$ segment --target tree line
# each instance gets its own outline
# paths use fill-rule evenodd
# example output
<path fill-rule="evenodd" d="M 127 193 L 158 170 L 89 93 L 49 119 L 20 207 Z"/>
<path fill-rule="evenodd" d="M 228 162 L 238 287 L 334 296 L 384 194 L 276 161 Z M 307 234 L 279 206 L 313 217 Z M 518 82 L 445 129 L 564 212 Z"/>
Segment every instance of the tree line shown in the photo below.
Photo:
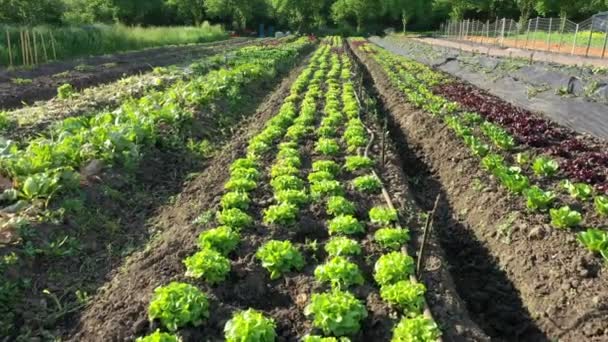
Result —
<path fill-rule="evenodd" d="M 506 17 L 524 20 L 537 15 L 567 17 L 574 20 L 580 20 L 600 11 L 608 10 L 608 0 L 143 0 L 0 0 L 0 19 L 3 23 L 26 24 L 76 25 L 119 22 L 130 25 L 168 25 L 199 24 L 205 20 L 224 23 L 229 27 L 238 30 L 255 27 L 261 23 L 301 31 L 313 31 L 329 27 L 356 30 L 378 30 L 389 26 L 416 29 L 430 29 L 438 27 L 440 23 L 448 19 L 474 18 L 482 20 Z"/>

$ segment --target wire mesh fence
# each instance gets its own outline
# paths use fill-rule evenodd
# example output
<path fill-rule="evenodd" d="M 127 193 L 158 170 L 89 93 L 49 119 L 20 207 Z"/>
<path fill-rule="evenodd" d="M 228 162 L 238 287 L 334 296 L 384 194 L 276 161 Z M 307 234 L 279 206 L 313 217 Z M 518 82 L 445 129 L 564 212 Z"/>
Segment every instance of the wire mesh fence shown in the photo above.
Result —
<path fill-rule="evenodd" d="M 519 22 L 508 18 L 497 19 L 493 22 L 474 20 L 450 21 L 443 24 L 440 29 L 440 34 L 448 39 L 467 41 L 503 47 L 510 47 L 592 57 L 608 58 L 607 46 L 608 42 L 608 19 L 604 16 L 594 16 L 580 23 L 576 23 L 565 18 L 534 18 L 524 22 Z"/>

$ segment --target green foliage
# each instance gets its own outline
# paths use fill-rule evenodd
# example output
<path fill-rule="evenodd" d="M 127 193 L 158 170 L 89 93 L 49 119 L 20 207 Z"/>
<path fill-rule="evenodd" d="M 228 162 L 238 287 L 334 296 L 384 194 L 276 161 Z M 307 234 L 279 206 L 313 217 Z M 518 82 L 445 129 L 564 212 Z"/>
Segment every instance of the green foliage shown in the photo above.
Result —
<path fill-rule="evenodd" d="M 239 167 L 240 168 L 236 168 L 231 171 L 231 179 L 246 179 L 254 181 L 258 180 L 260 176 L 260 172 L 255 168 L 251 168 Z"/>
<path fill-rule="evenodd" d="M 180 342 L 181 340 L 176 336 L 172 334 L 161 332 L 157 329 L 155 332 L 148 335 L 144 337 L 137 338 L 135 342 Z"/>
<path fill-rule="evenodd" d="M 248 194 L 244 192 L 228 192 L 222 197 L 221 201 L 221 205 L 223 209 L 231 209 L 235 208 L 243 210 L 247 210 L 251 201 Z"/>
<path fill-rule="evenodd" d="M 223 225 L 227 226 L 236 230 L 239 230 L 251 226 L 253 222 L 253 218 L 246 213 L 239 209 L 234 208 L 232 209 L 227 209 L 217 212 L 217 220 Z"/>
<path fill-rule="evenodd" d="M 391 342 L 395 342 L 430 341 L 437 341 L 441 335 L 441 332 L 435 322 L 421 315 L 418 315 L 413 317 L 403 317 L 394 330 Z"/>
<path fill-rule="evenodd" d="M 374 274 L 374 278 L 380 286 L 390 285 L 402 280 L 408 280 L 409 276 L 414 273 L 414 260 L 409 256 L 400 252 L 391 252 L 380 257 L 375 265 Z"/>
<path fill-rule="evenodd" d="M 326 210 L 327 214 L 334 216 L 347 215 L 354 215 L 356 211 L 355 205 L 344 197 L 342 196 L 333 196 L 328 198 L 327 202 L 327 206 Z"/>
<path fill-rule="evenodd" d="M 352 184 L 355 190 L 362 192 L 373 193 L 379 192 L 382 188 L 382 184 L 380 180 L 376 176 L 372 175 L 363 175 L 365 176 L 360 176 L 352 180 Z"/>
<path fill-rule="evenodd" d="M 341 196 L 344 194 L 344 190 L 340 182 L 336 180 L 324 180 L 311 184 L 310 189 L 311 193 L 311 197 L 316 200 L 322 199 L 328 196 Z"/>
<path fill-rule="evenodd" d="M 345 163 L 345 169 L 351 172 L 362 170 L 368 170 L 372 168 L 375 164 L 373 160 L 367 157 L 363 156 L 347 156 Z"/>
<path fill-rule="evenodd" d="M 262 313 L 252 309 L 247 309 L 249 310 L 237 312 L 226 324 L 224 330 L 226 342 L 274 342 L 277 338 L 275 321 L 271 318 L 265 317 Z"/>
<path fill-rule="evenodd" d="M 372 223 L 382 225 L 388 225 L 394 222 L 398 222 L 398 214 L 396 210 L 388 207 L 381 206 L 377 206 L 370 209 L 369 214 L 370 219 Z"/>
<path fill-rule="evenodd" d="M 271 174 L 271 178 L 277 178 L 281 176 L 296 176 L 298 175 L 300 171 L 298 168 L 288 165 L 278 164 L 276 164 L 272 166 L 270 174 Z"/>
<path fill-rule="evenodd" d="M 582 200 L 586 200 L 591 199 L 594 193 L 593 187 L 587 184 L 583 183 L 573 183 L 567 180 L 561 183 L 564 189 L 568 191 L 571 197 L 577 199 Z"/>
<path fill-rule="evenodd" d="M 489 154 L 482 158 L 481 163 L 482 167 L 486 170 L 493 173 L 497 170 L 506 168 L 503 157 L 499 155 L 495 154 Z"/>
<path fill-rule="evenodd" d="M 310 173 L 307 177 L 310 183 L 316 183 L 328 180 L 335 180 L 335 176 L 334 174 L 327 171 L 317 171 Z"/>
<path fill-rule="evenodd" d="M 526 176 L 522 174 L 519 168 L 512 167 L 510 168 L 502 169 L 498 169 L 494 172 L 500 180 L 501 184 L 507 188 L 511 192 L 517 194 L 524 192 L 529 186 L 529 180 Z"/>
<path fill-rule="evenodd" d="M 552 192 L 548 191 L 544 191 L 537 186 L 532 186 L 524 191 L 524 195 L 526 196 L 527 202 L 527 207 L 532 210 L 543 210 L 547 209 L 554 200 L 556 196 Z"/>
<path fill-rule="evenodd" d="M 216 228 L 205 231 L 200 234 L 198 238 L 198 244 L 201 249 L 212 249 L 224 255 L 228 254 L 234 250 L 240 241 L 240 234 L 229 227 L 225 226 L 221 226 Z"/>
<path fill-rule="evenodd" d="M 350 339 L 343 337 L 338 338 L 332 337 L 325 337 L 314 335 L 306 335 L 302 340 L 302 342 L 350 342 Z"/>
<path fill-rule="evenodd" d="M 532 169 L 537 176 L 541 176 L 548 177 L 555 175 L 559 168 L 559 165 L 557 161 L 547 157 L 542 156 L 535 159 L 532 165 Z"/>
<path fill-rule="evenodd" d="M 299 270 L 303 267 L 305 263 L 303 257 L 296 247 L 294 247 L 290 241 L 283 241 L 271 240 L 258 249 L 255 256 L 262 262 L 262 266 L 270 272 L 270 278 L 274 280 L 279 278 L 284 273 L 291 271 L 292 269 Z"/>
<path fill-rule="evenodd" d="M 598 229 L 590 228 L 585 231 L 578 233 L 577 240 L 590 251 L 595 253 L 599 253 L 607 263 L 608 261 L 608 232 Z"/>
<path fill-rule="evenodd" d="M 315 147 L 315 151 L 320 154 L 326 156 L 335 156 L 339 154 L 340 152 L 340 146 L 338 142 L 334 139 L 326 138 L 320 138 L 316 144 Z"/>
<path fill-rule="evenodd" d="M 465 137 L 464 135 L 464 140 L 465 144 L 469 147 L 474 156 L 482 157 L 486 156 L 489 152 L 489 146 L 481 141 L 480 139 L 472 135 L 466 135 Z"/>
<path fill-rule="evenodd" d="M 313 316 L 313 325 L 317 328 L 322 329 L 325 334 L 331 334 L 337 336 L 349 335 L 357 333 L 360 329 L 360 322 L 367 317 L 367 312 L 364 305 L 350 293 L 335 289 L 330 292 L 313 294 L 310 303 L 304 310 L 306 316 Z"/>
<path fill-rule="evenodd" d="M 341 215 L 331 219 L 328 223 L 328 230 L 330 235 L 337 234 L 341 234 L 350 235 L 364 232 L 364 227 L 356 218 L 351 215 Z"/>
<path fill-rule="evenodd" d="M 424 296 L 426 289 L 424 285 L 420 283 L 414 283 L 408 280 L 402 280 L 392 284 L 382 286 L 380 293 L 382 299 L 389 304 L 397 307 L 405 313 L 410 314 L 418 314 L 422 313 L 425 301 Z"/>
<path fill-rule="evenodd" d="M 512 149 L 515 145 L 515 140 L 507 131 L 502 128 L 498 126 L 488 122 L 484 122 L 481 126 L 482 131 L 494 144 L 494 145 L 503 150 L 508 150 Z"/>
<path fill-rule="evenodd" d="M 569 228 L 579 225 L 582 221 L 582 215 L 578 212 L 572 209 L 568 206 L 564 206 L 557 209 L 550 209 L 551 223 L 553 227 L 562 229 Z"/>
<path fill-rule="evenodd" d="M 307 193 L 303 190 L 282 190 L 284 191 L 279 191 L 275 193 L 275 199 L 280 203 L 287 203 L 292 204 L 297 206 L 301 206 L 307 204 L 310 199 Z"/>
<path fill-rule="evenodd" d="M 606 196 L 596 196 L 594 200 L 595 208 L 597 213 L 601 216 L 608 216 L 608 197 Z"/>
<path fill-rule="evenodd" d="M 257 187 L 257 183 L 253 180 L 248 179 L 244 178 L 234 178 L 236 179 L 231 179 L 227 182 L 225 183 L 224 188 L 229 191 L 236 192 L 249 192 L 253 190 Z"/>
<path fill-rule="evenodd" d="M 374 233 L 374 238 L 381 247 L 392 250 L 397 250 L 401 248 L 404 244 L 408 242 L 410 238 L 408 229 L 396 228 L 381 228 Z"/>
<path fill-rule="evenodd" d="M 304 181 L 296 176 L 284 175 L 285 176 L 280 176 L 273 179 L 270 183 L 275 192 L 287 190 L 300 190 L 304 189 Z"/>
<path fill-rule="evenodd" d="M 57 97 L 60 99 L 68 99 L 72 97 L 75 93 L 76 92 L 73 86 L 69 84 L 64 84 L 57 88 Z"/>
<path fill-rule="evenodd" d="M 209 304 L 207 295 L 195 287 L 185 283 L 173 282 L 165 286 L 156 288 L 148 310 L 148 314 L 150 321 L 157 319 L 170 331 L 175 331 L 179 328 L 188 325 L 197 326 L 202 324 L 203 320 L 209 317 Z"/>
<path fill-rule="evenodd" d="M 316 161 L 312 164 L 312 168 L 313 172 L 324 171 L 322 172 L 327 172 L 333 175 L 334 177 L 337 176 L 340 170 L 340 166 L 334 161 L 328 160 L 318 160 L 320 161 Z"/>
<path fill-rule="evenodd" d="M 330 283 L 333 288 L 343 288 L 345 289 L 353 285 L 361 285 L 364 283 L 364 279 L 358 266 L 345 258 L 340 256 L 337 256 L 332 258 L 324 264 L 318 266 L 315 270 L 314 274 L 317 281 Z"/>
<path fill-rule="evenodd" d="M 216 284 L 224 281 L 231 268 L 230 260 L 228 259 L 219 252 L 211 249 L 203 249 L 195 254 L 185 259 L 184 263 L 187 269 L 186 276 L 192 277 L 197 279 L 202 278 L 210 284 Z"/>
<path fill-rule="evenodd" d="M 35 174 L 26 178 L 19 194 L 23 199 L 32 200 L 38 198 L 49 198 L 59 189 L 60 185 L 60 179 L 59 175 L 53 175 L 46 173 L 41 173 Z"/>
<path fill-rule="evenodd" d="M 349 238 L 341 236 L 337 236 L 330 239 L 325 246 L 325 250 L 329 256 L 352 256 L 361 254 L 361 248 L 358 242 Z"/>
<path fill-rule="evenodd" d="M 294 204 L 284 202 L 277 205 L 273 205 L 264 211 L 264 223 L 268 224 L 291 225 L 295 223 L 299 212 L 298 207 Z"/>

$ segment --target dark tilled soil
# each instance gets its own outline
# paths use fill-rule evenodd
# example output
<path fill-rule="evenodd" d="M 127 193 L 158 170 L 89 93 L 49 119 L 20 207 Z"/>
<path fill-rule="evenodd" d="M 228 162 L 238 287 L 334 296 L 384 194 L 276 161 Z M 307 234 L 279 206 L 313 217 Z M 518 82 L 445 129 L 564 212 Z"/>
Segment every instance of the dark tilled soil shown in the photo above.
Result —
<path fill-rule="evenodd" d="M 196 45 L 161 47 L 132 52 L 79 59 L 73 61 L 57 62 L 42 65 L 31 70 L 0 71 L 0 108 L 6 110 L 20 107 L 24 104 L 31 105 L 37 101 L 46 100 L 56 96 L 58 87 L 67 83 L 78 89 L 82 89 L 104 83 L 110 82 L 126 76 L 151 70 L 156 67 L 166 66 L 180 63 L 221 49 L 226 46 L 249 44 L 251 40 L 243 38 L 237 38 L 228 40 Z M 18 78 L 31 80 L 31 83 L 19 85 L 11 81 Z M 76 68 L 79 66 L 85 66 L 85 68 Z"/>
<path fill-rule="evenodd" d="M 558 339 L 564 341 L 608 341 L 608 330 L 605 323 L 608 316 L 608 278 L 600 259 L 588 253 L 578 245 L 572 233 L 553 230 L 536 217 L 526 213 L 520 201 L 511 197 L 480 169 L 476 160 L 439 120 L 410 106 L 392 85 L 380 67 L 372 60 L 358 53 L 371 75 L 384 106 L 391 113 L 392 133 L 404 162 L 404 168 L 414 188 L 417 202 L 425 209 L 432 207 L 435 197 L 440 193 L 439 219 L 434 229 L 447 256 L 446 263 L 434 265 L 451 273 L 459 294 L 465 302 L 473 320 L 495 341 L 538 341 Z M 430 298 L 433 312 L 442 312 L 434 303 Z"/>

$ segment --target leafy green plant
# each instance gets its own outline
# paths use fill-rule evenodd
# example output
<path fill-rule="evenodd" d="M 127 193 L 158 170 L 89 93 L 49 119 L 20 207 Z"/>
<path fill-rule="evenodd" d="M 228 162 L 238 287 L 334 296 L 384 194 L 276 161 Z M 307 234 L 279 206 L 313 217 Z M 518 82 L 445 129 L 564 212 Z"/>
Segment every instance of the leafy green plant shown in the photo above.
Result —
<path fill-rule="evenodd" d="M 217 212 L 217 219 L 221 224 L 237 230 L 250 226 L 253 222 L 253 218 L 246 213 L 241 210 L 236 208 L 227 209 Z"/>
<path fill-rule="evenodd" d="M 76 92 L 75 88 L 70 84 L 67 84 L 67 83 L 62 85 L 57 88 L 57 97 L 60 99 L 68 99 L 72 97 Z"/>
<path fill-rule="evenodd" d="M 307 204 L 310 199 L 308 194 L 303 190 L 282 190 L 284 191 L 279 191 L 275 193 L 275 199 L 280 203 L 287 203 L 292 204 L 297 206 L 301 206 Z"/>
<path fill-rule="evenodd" d="M 327 203 L 327 209 L 326 207 L 327 214 L 334 216 L 347 215 L 354 215 L 356 211 L 355 205 L 344 197 L 342 196 L 333 196 L 328 198 Z"/>
<path fill-rule="evenodd" d="M 352 172 L 362 170 L 368 170 L 372 168 L 375 164 L 373 160 L 368 157 L 354 155 L 356 156 L 347 156 L 345 161 L 345 165 L 344 167 L 347 171 Z"/>
<path fill-rule="evenodd" d="M 314 184 L 319 182 L 326 181 L 335 180 L 335 175 L 327 171 L 316 171 L 311 173 L 310 173 L 307 178 L 308 178 L 309 182 Z"/>
<path fill-rule="evenodd" d="M 322 283 L 326 282 L 330 283 L 332 287 L 339 288 L 347 288 L 352 285 L 363 285 L 364 279 L 358 266 L 355 264 L 349 261 L 344 257 L 337 256 L 332 258 L 324 264 L 318 266 L 315 270 L 314 275 L 316 280 Z"/>
<path fill-rule="evenodd" d="M 325 246 L 325 250 L 329 256 L 352 256 L 361 254 L 361 248 L 358 242 L 349 238 L 341 236 L 337 236 L 330 239 Z"/>
<path fill-rule="evenodd" d="M 284 147 L 280 148 L 277 154 L 277 159 L 292 158 L 300 158 L 300 153 L 298 149 L 297 148 L 287 147 Z"/>
<path fill-rule="evenodd" d="M 414 313 L 418 314 L 421 313 L 424 306 L 425 301 L 424 297 L 426 290 L 425 286 L 420 283 L 414 283 L 408 280 L 402 280 L 392 284 L 386 285 L 381 287 L 380 294 L 383 300 L 391 305 L 395 306 L 409 314 Z"/>
<path fill-rule="evenodd" d="M 259 179 L 260 177 L 260 172 L 255 168 L 245 168 L 239 167 L 241 168 L 236 168 L 231 171 L 231 179 L 246 179 L 255 181 Z"/>
<path fill-rule="evenodd" d="M 441 335 L 441 332 L 434 321 L 421 315 L 419 315 L 412 317 L 403 317 L 394 330 L 391 342 L 433 341 L 438 340 Z"/>
<path fill-rule="evenodd" d="M 255 256 L 262 262 L 262 266 L 270 272 L 270 278 L 274 280 L 280 277 L 284 273 L 291 271 L 293 269 L 300 270 L 304 265 L 304 259 L 303 257 L 296 247 L 294 247 L 290 241 L 283 241 L 271 240 L 258 249 Z"/>
<path fill-rule="evenodd" d="M 568 191 L 571 197 L 577 199 L 582 200 L 586 200 L 591 199 L 594 193 L 593 187 L 587 184 L 583 183 L 573 183 L 567 180 L 561 183 L 564 189 Z"/>
<path fill-rule="evenodd" d="M 414 260 L 409 256 L 400 252 L 391 252 L 381 256 L 375 264 L 374 273 L 374 278 L 379 285 L 382 286 L 393 284 L 399 281 L 408 279 L 409 275 L 413 274 L 414 270 Z"/>
<path fill-rule="evenodd" d="M 165 286 L 156 288 L 148 310 L 148 316 L 151 321 L 158 319 L 169 331 L 175 331 L 179 328 L 188 325 L 197 326 L 202 324 L 203 320 L 209 317 L 209 304 L 207 295 L 194 286 L 184 283 L 172 282 Z"/>
<path fill-rule="evenodd" d="M 525 166 L 529 164 L 531 160 L 531 156 L 529 152 L 521 152 L 516 154 L 515 159 L 516 163 L 521 166 Z"/>
<path fill-rule="evenodd" d="M 559 165 L 557 161 L 552 159 L 545 156 L 540 156 L 533 161 L 532 168 L 534 172 L 537 176 L 549 177 L 556 174 L 559 168 Z"/>
<path fill-rule="evenodd" d="M 330 173 L 335 176 L 339 173 L 340 169 L 340 167 L 335 161 L 327 160 L 321 160 L 313 162 L 312 167 L 313 172 L 323 171 L 326 172 Z"/>
<path fill-rule="evenodd" d="M 60 179 L 58 175 L 52 175 L 45 172 L 32 175 L 26 178 L 21 188 L 19 193 L 21 197 L 28 200 L 32 200 L 38 198 L 50 198 L 59 188 L 59 183 Z"/>
<path fill-rule="evenodd" d="M 258 164 L 255 159 L 251 158 L 241 158 L 237 159 L 232 163 L 230 167 L 230 171 L 233 172 L 237 169 L 241 168 L 248 169 L 256 169 L 258 168 Z"/>
<path fill-rule="evenodd" d="M 404 244 L 408 242 L 410 238 L 408 229 L 396 228 L 381 228 L 374 233 L 374 238 L 382 248 L 393 250 L 397 250 L 401 248 Z"/>
<path fill-rule="evenodd" d="M 345 337 L 336 338 L 334 337 L 325 337 L 314 335 L 305 335 L 307 336 L 303 337 L 302 342 L 350 342 L 350 339 Z"/>
<path fill-rule="evenodd" d="M 218 251 L 211 249 L 203 249 L 195 254 L 185 259 L 184 263 L 187 269 L 186 276 L 192 277 L 197 279 L 202 278 L 210 284 L 215 284 L 224 281 L 227 275 L 230 271 L 231 265 L 229 260 Z"/>
<path fill-rule="evenodd" d="M 601 216 L 608 216 L 608 196 L 596 196 L 594 200 L 595 208 L 597 213 Z"/>
<path fill-rule="evenodd" d="M 357 333 L 360 329 L 361 321 L 367 317 L 367 312 L 364 305 L 350 293 L 335 289 L 329 292 L 313 294 L 310 303 L 305 309 L 305 316 L 313 316 L 313 326 L 322 329 L 325 334 L 331 334 L 337 336 L 349 335 Z"/>
<path fill-rule="evenodd" d="M 547 209 L 554 200 L 556 196 L 552 192 L 548 191 L 544 191 L 537 186 L 532 186 L 524 191 L 524 195 L 526 196 L 527 202 L 527 207 L 532 210 L 543 210 Z"/>
<path fill-rule="evenodd" d="M 341 215 L 331 219 L 328 223 L 328 230 L 330 234 L 343 234 L 348 235 L 360 233 L 364 232 L 364 227 L 354 216 L 350 215 Z"/>
<path fill-rule="evenodd" d="M 340 152 L 340 146 L 338 142 L 334 139 L 326 138 L 320 138 L 316 144 L 315 147 L 315 152 L 316 152 L 322 155 L 329 156 L 335 156 L 339 154 Z"/>
<path fill-rule="evenodd" d="M 507 131 L 502 128 L 498 126 L 488 122 L 484 122 L 481 126 L 482 132 L 499 148 L 504 150 L 508 150 L 512 149 L 515 145 L 515 140 Z"/>
<path fill-rule="evenodd" d="M 504 169 L 498 171 L 497 175 L 503 185 L 512 193 L 519 194 L 525 191 L 529 186 L 529 179 L 525 175 L 521 174 L 521 171 L 517 168 L 510 168 Z"/>
<path fill-rule="evenodd" d="M 590 228 L 585 231 L 578 234 L 577 239 L 584 246 L 590 251 L 595 253 L 599 253 L 607 263 L 608 261 L 608 232 L 598 229 Z"/>
<path fill-rule="evenodd" d="M 201 249 L 210 249 L 215 250 L 223 255 L 227 255 L 235 249 L 240 240 L 240 234 L 229 227 L 225 226 L 219 226 L 219 227 L 202 232 L 198 238 L 198 244 Z"/>
<path fill-rule="evenodd" d="M 311 184 L 310 189 L 311 193 L 311 197 L 316 200 L 322 199 L 328 196 L 339 196 L 343 195 L 344 191 L 342 185 L 339 181 L 335 180 L 324 180 Z"/>
<path fill-rule="evenodd" d="M 253 180 L 248 179 L 244 178 L 234 178 L 229 180 L 229 181 L 225 183 L 224 188 L 229 191 L 236 192 L 249 192 L 253 190 L 257 187 L 257 183 Z"/>
<path fill-rule="evenodd" d="M 157 329 L 155 332 L 148 335 L 144 337 L 137 338 L 135 342 L 179 342 L 182 340 L 176 336 L 172 334 L 161 332 Z"/>
<path fill-rule="evenodd" d="M 578 212 L 572 209 L 568 206 L 564 206 L 558 209 L 550 209 L 551 224 L 556 228 L 563 229 L 573 227 L 579 225 L 582 221 L 582 215 Z"/>
<path fill-rule="evenodd" d="M 381 206 L 377 206 L 370 209 L 369 214 L 370 219 L 372 223 L 382 225 L 388 225 L 394 222 L 398 222 L 398 215 L 397 211 L 388 207 Z"/>
<path fill-rule="evenodd" d="M 373 193 L 379 192 L 382 188 L 382 184 L 380 180 L 374 175 L 363 175 L 365 176 L 360 176 L 352 180 L 352 184 L 355 190 L 362 192 Z"/>
<path fill-rule="evenodd" d="M 277 335 L 275 330 L 276 328 L 276 322 L 271 318 L 265 317 L 262 313 L 252 309 L 247 309 L 249 310 L 237 312 L 226 324 L 224 330 L 226 342 L 275 342 Z"/>
<path fill-rule="evenodd" d="M 482 168 L 483 168 L 488 171 L 493 173 L 496 170 L 500 168 L 506 168 L 503 157 L 499 155 L 495 154 L 489 154 L 482 158 L 481 162 Z"/>
<path fill-rule="evenodd" d="M 280 176 L 273 179 L 270 183 L 275 192 L 287 190 L 300 190 L 304 189 L 304 181 L 296 176 L 284 175 L 285 176 Z"/>
<path fill-rule="evenodd" d="M 470 149 L 474 156 L 482 157 L 486 156 L 489 152 L 489 147 L 488 145 L 483 143 L 480 139 L 474 136 L 470 135 L 466 136 L 464 136 L 464 140 L 466 145 L 470 148 Z"/>
<path fill-rule="evenodd" d="M 273 205 L 264 211 L 264 223 L 268 224 L 291 225 L 296 222 L 297 216 L 299 211 L 297 205 L 286 202 L 284 202 L 277 205 Z"/>
<path fill-rule="evenodd" d="M 251 201 L 248 194 L 243 192 L 228 192 L 222 197 L 221 201 L 221 205 L 223 209 L 230 209 L 235 208 L 243 210 L 247 210 Z"/>
<path fill-rule="evenodd" d="M 298 175 L 300 171 L 298 168 L 288 165 L 278 164 L 274 164 L 276 165 L 273 165 L 270 172 L 272 180 L 273 179 L 282 176 L 296 176 Z"/>

